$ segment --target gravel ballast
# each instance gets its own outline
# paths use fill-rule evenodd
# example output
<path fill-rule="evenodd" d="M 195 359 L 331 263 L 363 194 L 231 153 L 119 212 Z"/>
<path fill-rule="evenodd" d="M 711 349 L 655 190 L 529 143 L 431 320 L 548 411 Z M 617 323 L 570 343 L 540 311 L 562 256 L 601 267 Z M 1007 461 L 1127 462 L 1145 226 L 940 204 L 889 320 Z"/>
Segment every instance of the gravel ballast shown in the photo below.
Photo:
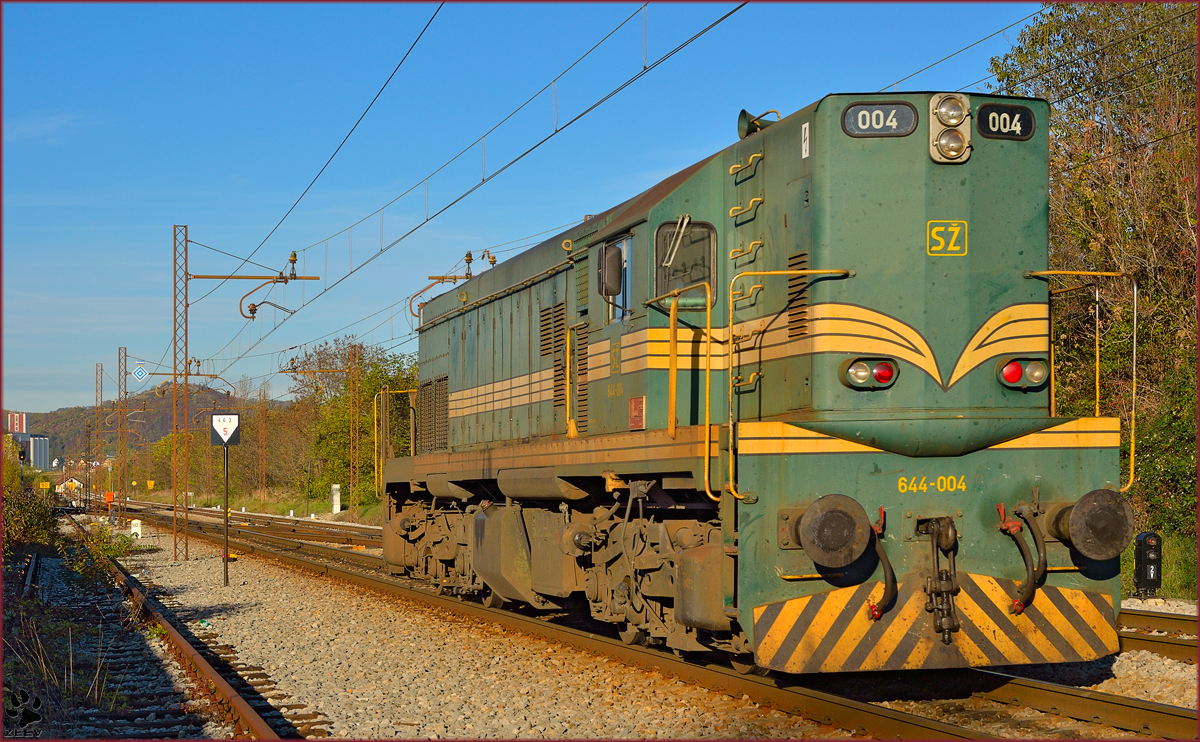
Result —
<path fill-rule="evenodd" d="M 242 662 L 262 667 L 283 694 L 332 720 L 328 733 L 339 738 L 787 738 L 850 736 L 844 732 L 679 681 L 659 673 L 630 667 L 603 657 L 489 624 L 481 624 L 418 604 L 304 573 L 267 560 L 244 557 L 229 565 L 230 587 L 223 587 L 220 549 L 198 539 L 190 540 L 191 561 L 172 563 L 172 534 L 149 530 L 144 541 L 162 546 L 161 552 L 123 560 L 137 579 L 170 596 L 171 601 L 205 613 L 210 630 L 235 649 Z"/>

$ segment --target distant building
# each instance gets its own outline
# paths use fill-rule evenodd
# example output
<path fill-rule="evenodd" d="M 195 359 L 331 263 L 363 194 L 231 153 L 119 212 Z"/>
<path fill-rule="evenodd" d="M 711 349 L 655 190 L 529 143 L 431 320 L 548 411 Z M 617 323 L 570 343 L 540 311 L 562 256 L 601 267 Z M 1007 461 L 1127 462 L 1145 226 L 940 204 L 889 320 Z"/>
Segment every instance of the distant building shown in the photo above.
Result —
<path fill-rule="evenodd" d="M 9 433 L 28 433 L 27 424 L 27 413 L 16 413 L 10 412 L 7 416 L 7 428 Z"/>
<path fill-rule="evenodd" d="M 19 432 L 12 435 L 13 441 L 27 452 L 26 464 L 36 469 L 45 471 L 50 469 L 49 444 L 49 436 Z"/>

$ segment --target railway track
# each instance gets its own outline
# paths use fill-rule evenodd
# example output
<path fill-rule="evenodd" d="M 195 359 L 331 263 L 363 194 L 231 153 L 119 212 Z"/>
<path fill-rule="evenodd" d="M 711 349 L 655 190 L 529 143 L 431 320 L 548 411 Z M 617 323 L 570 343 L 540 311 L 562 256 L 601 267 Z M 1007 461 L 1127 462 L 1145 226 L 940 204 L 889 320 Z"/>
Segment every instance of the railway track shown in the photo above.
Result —
<path fill-rule="evenodd" d="M 1119 637 L 1121 651 L 1145 650 L 1173 659 L 1195 665 L 1197 658 L 1197 616 L 1174 614 L 1129 609 L 1121 611 L 1118 619 L 1121 630 Z"/>
<path fill-rule="evenodd" d="M 757 702 L 827 724 L 873 736 L 938 739 L 978 739 L 990 736 L 922 716 L 918 713 L 906 713 L 811 687 L 818 683 L 807 678 L 783 678 L 742 675 L 723 665 L 692 663 L 661 651 L 628 646 L 616 639 L 504 610 L 493 609 L 411 586 L 381 574 L 385 566 L 382 557 L 346 549 L 298 541 L 231 524 L 230 539 L 243 552 L 274 558 L 305 570 L 335 577 L 384 593 L 401 596 L 606 655 L 634 665 L 669 673 L 683 680 L 734 695 L 747 695 Z M 1192 710 L 984 670 L 964 670 L 931 674 L 930 682 L 945 688 L 972 688 L 974 698 L 1011 706 L 1019 706 L 1083 721 L 1173 739 L 1194 738 L 1198 715 Z M 194 520 L 190 523 L 194 534 L 218 543 L 221 537 L 221 524 Z M 162 524 L 169 524 L 170 517 L 150 516 Z M 911 683 L 918 673 L 904 674 Z M 1138 626 L 1152 619 L 1142 617 Z"/>
<path fill-rule="evenodd" d="M 231 522 L 267 535 L 291 537 L 295 539 L 378 547 L 382 547 L 382 527 L 376 526 L 254 513 L 234 512 L 230 514 Z M 130 500 L 126 507 L 135 512 L 154 512 L 159 514 L 170 513 L 173 507 L 162 503 Z M 189 518 L 205 518 L 220 519 L 222 511 L 192 507 L 189 512 Z"/>
<path fill-rule="evenodd" d="M 108 675 L 120 679 L 115 689 L 123 692 L 124 707 L 119 710 L 83 710 L 78 724 L 84 728 L 84 736 L 107 736 L 123 738 L 203 737 L 207 735 L 170 678 L 164 672 L 153 687 L 147 687 L 146 678 L 160 663 L 138 632 L 122 631 L 120 607 L 108 591 L 89 594 L 74 592 L 71 598 L 59 597 L 59 605 L 68 608 L 80 616 L 99 615 L 99 633 L 94 640 L 84 636 L 77 643 L 79 652 L 94 652 L 103 657 Z M 136 580 L 117 562 L 98 556 L 104 560 L 123 594 L 134 607 L 134 617 L 149 621 L 160 627 L 170 653 L 182 668 L 192 692 L 201 697 L 209 713 L 225 720 L 237 738 L 276 739 L 282 738 L 245 697 L 240 677 L 232 682 L 213 665 L 221 662 L 198 636 L 170 621 L 153 606 Z M 82 535 L 86 529 L 68 514 L 68 520 Z"/>

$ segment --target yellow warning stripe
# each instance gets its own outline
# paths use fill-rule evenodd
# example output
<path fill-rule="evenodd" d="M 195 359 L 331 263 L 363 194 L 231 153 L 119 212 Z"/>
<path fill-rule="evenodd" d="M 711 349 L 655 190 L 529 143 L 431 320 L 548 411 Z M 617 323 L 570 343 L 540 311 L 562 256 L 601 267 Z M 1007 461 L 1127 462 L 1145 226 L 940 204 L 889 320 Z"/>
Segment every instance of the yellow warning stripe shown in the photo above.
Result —
<path fill-rule="evenodd" d="M 834 621 L 838 619 L 856 590 L 851 588 L 830 592 L 813 620 L 790 657 L 786 670 L 790 672 L 800 672 L 811 655 L 815 653 L 820 643 L 829 631 Z M 799 663 L 798 667 L 794 666 Z"/>
<path fill-rule="evenodd" d="M 1118 418 L 1082 418 L 991 446 L 990 449 L 1076 448 L 1114 448 L 1120 445 L 1120 422 Z"/>
<path fill-rule="evenodd" d="M 919 580 L 898 586 L 897 600 L 877 623 L 869 618 L 865 606 L 880 600 L 883 583 L 836 589 L 753 608 L 758 664 L 792 673 L 981 666 L 1073 661 L 1078 657 L 1087 660 L 1118 650 L 1114 616 L 1105 610 L 1112 598 L 1075 589 L 1043 586 L 1022 614 L 1008 613 L 1018 582 L 984 575 L 959 573 L 961 589 L 954 599 L 963 628 L 951 634 L 951 644 L 943 645 L 931 615 L 924 610 L 926 597 Z M 1103 647 L 1092 640 L 1090 631 L 1102 639 Z M 1054 603 L 1063 603 L 1062 612 Z"/>
<path fill-rule="evenodd" d="M 866 610 L 857 610 L 850 623 L 822 663 L 820 670 L 824 672 L 832 672 L 840 670 L 852 651 L 857 648 L 862 639 L 875 622 L 871 619 Z M 868 605 L 875 604 L 882 596 L 884 588 L 883 583 L 879 582 L 872 589 L 866 601 Z"/>
<path fill-rule="evenodd" d="M 774 621 L 766 635 L 760 638 L 756 649 L 760 664 L 770 663 L 807 603 L 812 596 L 800 598 L 788 601 Z"/>
<path fill-rule="evenodd" d="M 805 429 L 791 423 L 745 421 L 738 424 L 738 450 L 741 455 L 837 453 L 879 453 L 880 449 Z M 1106 448 L 1119 446 L 1119 418 L 1082 418 L 991 446 L 986 450 L 1009 449 L 1072 448 Z"/>
<path fill-rule="evenodd" d="M 925 595 L 917 590 L 913 590 L 902 608 L 898 606 L 891 609 L 895 611 L 899 611 L 859 668 L 865 670 L 882 669 L 896 648 L 901 637 L 910 630 L 918 617 L 924 613 Z"/>
<path fill-rule="evenodd" d="M 808 430 L 783 422 L 747 422 L 738 423 L 738 450 L 740 454 L 752 455 L 798 453 L 847 453 L 880 452 L 879 449 Z"/>

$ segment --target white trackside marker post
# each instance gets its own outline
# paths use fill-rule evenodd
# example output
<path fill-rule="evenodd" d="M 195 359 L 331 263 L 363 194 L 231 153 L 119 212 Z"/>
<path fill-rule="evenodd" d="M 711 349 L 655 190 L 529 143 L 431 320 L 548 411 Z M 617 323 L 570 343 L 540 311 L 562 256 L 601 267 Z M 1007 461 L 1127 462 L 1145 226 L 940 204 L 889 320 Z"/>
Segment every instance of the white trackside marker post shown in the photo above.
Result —
<path fill-rule="evenodd" d="M 240 444 L 239 419 L 239 414 L 213 414 L 212 419 L 212 428 L 210 438 L 210 444 L 223 446 L 224 462 L 224 504 L 223 508 L 224 534 L 223 558 L 224 580 L 225 587 L 229 585 L 228 574 L 229 551 L 228 540 L 229 516 L 228 489 L 229 457 L 229 446 Z"/>

